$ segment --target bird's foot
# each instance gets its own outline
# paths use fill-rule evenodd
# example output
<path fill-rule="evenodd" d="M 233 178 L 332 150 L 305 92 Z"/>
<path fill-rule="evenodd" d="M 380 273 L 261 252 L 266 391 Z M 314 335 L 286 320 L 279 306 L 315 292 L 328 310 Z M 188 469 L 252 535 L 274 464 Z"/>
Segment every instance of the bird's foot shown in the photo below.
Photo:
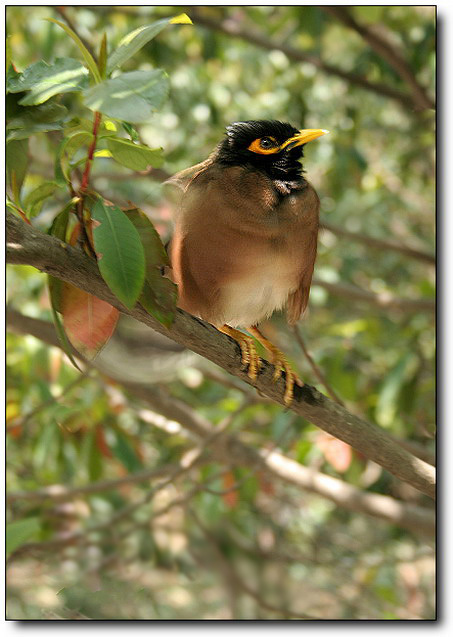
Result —
<path fill-rule="evenodd" d="M 271 355 L 271 361 L 274 366 L 273 382 L 277 382 L 281 377 L 283 372 L 285 372 L 285 390 L 283 398 L 283 401 L 286 406 L 290 405 L 294 396 L 294 385 L 296 384 L 301 387 L 305 384 L 303 382 L 294 371 L 289 363 L 283 353 L 266 338 L 261 333 L 256 327 L 249 328 L 249 330 L 263 345 Z"/>
<path fill-rule="evenodd" d="M 227 325 L 222 326 L 217 328 L 222 332 L 232 337 L 239 345 L 241 350 L 241 362 L 244 367 L 247 368 L 247 375 L 252 380 L 256 380 L 258 372 L 261 366 L 262 362 L 256 351 L 253 338 Z"/>
<path fill-rule="evenodd" d="M 294 385 L 297 384 L 302 387 L 304 383 L 303 382 L 294 371 L 285 357 L 277 348 L 273 348 L 270 351 L 274 368 L 273 381 L 277 382 L 282 375 L 283 370 L 285 373 L 285 391 L 283 401 L 286 406 L 290 405 L 293 399 L 294 393 Z"/>

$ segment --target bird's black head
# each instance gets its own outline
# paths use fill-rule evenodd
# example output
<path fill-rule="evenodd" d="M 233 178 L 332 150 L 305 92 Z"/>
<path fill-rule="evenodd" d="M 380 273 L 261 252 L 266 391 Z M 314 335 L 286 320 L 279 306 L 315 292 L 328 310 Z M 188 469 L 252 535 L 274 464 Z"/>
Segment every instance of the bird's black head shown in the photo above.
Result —
<path fill-rule="evenodd" d="M 265 172 L 271 179 L 288 182 L 296 182 L 302 180 L 302 167 L 299 160 L 303 157 L 303 145 L 326 132 L 319 129 L 300 131 L 289 124 L 274 120 L 260 120 L 254 121 L 236 122 L 227 127 L 225 139 L 219 144 L 217 156 L 217 160 L 226 165 L 249 165 Z"/>

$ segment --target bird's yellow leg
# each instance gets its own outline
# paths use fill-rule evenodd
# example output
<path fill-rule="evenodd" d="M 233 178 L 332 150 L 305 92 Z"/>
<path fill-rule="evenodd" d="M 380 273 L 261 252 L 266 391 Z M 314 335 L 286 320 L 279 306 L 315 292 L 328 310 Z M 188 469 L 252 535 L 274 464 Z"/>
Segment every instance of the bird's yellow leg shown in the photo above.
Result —
<path fill-rule="evenodd" d="M 227 325 L 221 326 L 216 328 L 233 338 L 239 345 L 241 349 L 241 356 L 242 364 L 248 368 L 248 375 L 250 379 L 255 380 L 261 365 L 261 360 L 256 351 L 253 338 Z"/>
<path fill-rule="evenodd" d="M 256 326 L 248 327 L 247 329 L 266 349 L 270 354 L 275 368 L 273 379 L 276 383 L 281 376 L 283 371 L 285 371 L 286 379 L 286 385 L 283 402 L 288 405 L 292 402 L 293 396 L 294 385 L 296 382 L 299 386 L 303 386 L 303 382 L 293 370 L 282 352 L 274 345 L 260 332 Z"/>

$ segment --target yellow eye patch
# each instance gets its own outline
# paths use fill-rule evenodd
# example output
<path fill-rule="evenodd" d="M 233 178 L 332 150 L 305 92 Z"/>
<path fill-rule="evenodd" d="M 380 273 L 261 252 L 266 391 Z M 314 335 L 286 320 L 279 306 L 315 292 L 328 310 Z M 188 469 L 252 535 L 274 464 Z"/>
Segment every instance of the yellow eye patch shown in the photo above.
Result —
<path fill-rule="evenodd" d="M 271 137 L 263 137 L 254 140 L 247 149 L 253 152 L 261 154 L 271 154 L 276 153 L 281 149 L 277 142 L 275 138 Z"/>

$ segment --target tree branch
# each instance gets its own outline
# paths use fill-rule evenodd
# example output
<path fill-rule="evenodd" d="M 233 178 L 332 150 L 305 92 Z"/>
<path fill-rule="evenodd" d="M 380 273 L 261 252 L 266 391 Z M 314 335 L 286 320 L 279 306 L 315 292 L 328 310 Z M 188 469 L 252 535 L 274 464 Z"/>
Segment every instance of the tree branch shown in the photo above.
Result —
<path fill-rule="evenodd" d="M 325 229 L 338 236 L 341 236 L 363 244 L 372 248 L 387 251 L 399 252 L 405 256 L 426 262 L 434 266 L 436 262 L 435 256 L 431 254 L 403 244 L 399 242 L 375 238 L 362 233 L 352 232 L 326 222 L 320 223 L 320 230 Z"/>
<path fill-rule="evenodd" d="M 216 438 L 212 436 L 216 431 L 208 421 L 185 403 L 157 388 L 148 388 L 125 384 L 129 391 L 149 404 L 161 414 L 167 418 L 181 423 L 182 427 L 202 440 L 211 437 L 210 447 L 214 458 L 223 463 L 228 462 L 263 471 L 272 478 L 277 478 L 288 483 L 320 495 L 334 502 L 339 506 L 351 511 L 364 513 L 409 529 L 415 532 L 421 532 L 432 537 L 434 530 L 434 513 L 429 509 L 401 502 L 389 496 L 365 492 L 338 479 L 306 467 L 276 451 L 270 452 L 266 449 L 256 450 L 243 443 L 237 436 L 226 433 Z"/>
<path fill-rule="evenodd" d="M 434 520 L 432 512 L 424 508 L 404 503 L 388 496 L 366 493 L 342 481 L 305 467 L 276 451 L 271 452 L 267 449 L 256 451 L 245 444 L 236 436 L 224 433 L 212 427 L 211 423 L 187 405 L 162 391 L 129 383 L 123 382 L 129 393 L 143 401 L 155 411 L 148 413 L 139 412 L 140 417 L 148 423 L 170 433 L 175 434 L 174 426 L 178 423 L 182 434 L 190 440 L 200 440 L 205 446 L 208 440 L 213 458 L 226 465 L 239 464 L 254 470 L 261 470 L 274 479 L 276 478 L 298 487 L 318 494 L 331 500 L 341 507 L 351 511 L 364 513 L 419 533 L 432 537 L 434 530 Z M 59 347 L 58 337 L 52 325 L 46 321 L 25 316 L 13 310 L 7 310 L 8 328 L 10 324 L 16 332 L 28 333 L 51 345 Z M 48 488 L 36 492 L 13 494 L 14 499 L 22 497 L 29 499 L 43 499 L 48 498 Z M 78 493 L 92 492 L 89 486 L 75 489 Z M 135 483 L 141 474 L 132 474 L 129 479 Z M 60 493 L 62 498 L 74 490 L 67 490 Z M 95 483 L 92 490 L 96 490 L 104 483 Z M 110 481 L 108 489 L 115 486 L 114 481 Z"/>
<path fill-rule="evenodd" d="M 81 251 L 25 224 L 13 214 L 7 211 L 7 262 L 30 265 L 76 286 L 111 304 L 119 310 L 219 365 L 232 374 L 253 385 L 259 392 L 283 406 L 283 398 L 285 383 L 284 376 L 275 384 L 272 379 L 274 367 L 265 361 L 254 384 L 240 365 L 240 351 L 237 343 L 208 324 L 180 310 L 176 312 L 174 323 L 168 330 L 138 305 L 131 310 L 125 308 L 107 287 L 99 273 L 96 262 L 88 257 Z M 309 385 L 300 388 L 296 386 L 294 400 L 290 406 L 291 410 L 332 435 L 347 443 L 400 479 L 407 482 L 430 497 L 435 496 L 435 472 L 433 467 L 413 456 L 393 441 L 385 431 L 353 415 Z"/>
<path fill-rule="evenodd" d="M 315 362 L 313 358 L 307 348 L 304 340 L 297 325 L 293 325 L 293 330 L 296 340 L 300 346 L 311 368 L 321 384 L 324 385 L 325 389 L 332 399 L 340 405 L 344 407 L 344 403 L 327 380 L 319 367 Z"/>
<path fill-rule="evenodd" d="M 387 40 L 383 36 L 378 34 L 366 26 L 358 23 L 352 15 L 348 8 L 340 6 L 324 6 L 323 10 L 336 18 L 348 27 L 357 32 L 369 45 L 377 54 L 389 64 L 409 87 L 412 93 L 414 102 L 417 110 L 430 109 L 434 109 L 435 105 L 433 101 L 427 94 L 425 88 L 421 86 L 410 67 L 399 51 Z"/>
<path fill-rule="evenodd" d="M 236 37 L 267 50 L 278 50 L 284 53 L 292 61 L 309 63 L 327 74 L 339 77 L 351 84 L 372 92 L 398 101 L 406 108 L 414 108 L 415 106 L 412 96 L 382 83 L 372 82 L 357 74 L 340 69 L 323 61 L 318 57 L 308 54 L 285 43 L 281 43 L 270 40 L 264 35 L 248 28 L 242 28 L 239 22 L 233 19 L 218 20 L 210 17 L 201 12 L 198 7 L 191 7 L 191 14 L 194 24 L 199 24 L 209 29 L 223 33 L 230 36 Z"/>
<path fill-rule="evenodd" d="M 21 501 L 41 502 L 46 500 L 50 500 L 54 502 L 66 501 L 75 497 L 88 495 L 116 489 L 125 485 L 146 482 L 174 474 L 178 467 L 175 464 L 144 470 L 139 472 L 129 474 L 120 478 L 101 481 L 75 487 L 70 487 L 60 484 L 50 485 L 41 489 L 29 491 L 10 491 L 7 495 L 7 501 L 8 505 L 20 500 Z"/>
<path fill-rule="evenodd" d="M 400 298 L 388 292 L 374 293 L 360 288 L 354 285 L 347 283 L 333 283 L 314 277 L 311 285 L 316 285 L 323 288 L 333 295 L 354 301 L 367 303 L 376 307 L 389 309 L 397 311 L 416 312 L 424 312 L 435 313 L 435 302 L 429 299 L 420 299 Z"/>

